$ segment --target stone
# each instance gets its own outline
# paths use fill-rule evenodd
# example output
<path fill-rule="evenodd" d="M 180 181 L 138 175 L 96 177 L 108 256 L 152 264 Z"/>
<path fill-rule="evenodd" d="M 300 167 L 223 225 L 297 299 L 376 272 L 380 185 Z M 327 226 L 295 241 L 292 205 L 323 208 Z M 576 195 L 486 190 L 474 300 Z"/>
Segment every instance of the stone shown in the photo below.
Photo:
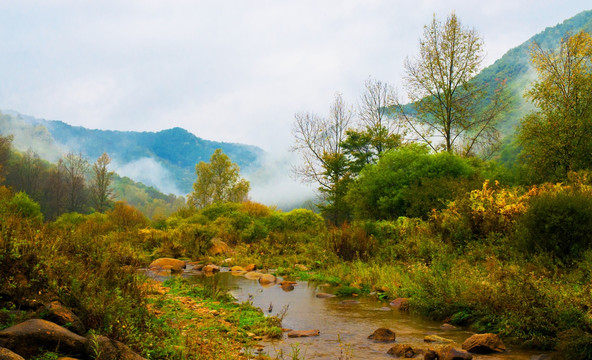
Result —
<path fill-rule="evenodd" d="M 181 260 L 170 258 L 160 258 L 153 261 L 149 266 L 150 269 L 156 269 L 171 270 L 171 272 L 181 272 L 186 266 L 185 262 Z"/>
<path fill-rule="evenodd" d="M 393 310 L 389 307 L 381 307 L 376 310 L 381 311 L 383 311 L 388 312 Z"/>
<path fill-rule="evenodd" d="M 431 342 L 446 343 L 450 343 L 454 342 L 453 340 L 449 339 L 436 335 L 428 335 L 424 337 L 424 342 Z"/>
<path fill-rule="evenodd" d="M 40 319 L 32 319 L 21 323 L 0 331 L 0 346 L 7 348 L 26 358 L 30 358 L 37 354 L 41 348 L 50 349 L 63 354 L 78 355 L 85 353 L 85 346 L 89 340 L 67 329 L 49 321 Z"/>
<path fill-rule="evenodd" d="M 438 360 L 438 355 L 436 351 L 432 349 L 429 349 L 425 352 L 424 356 L 424 360 Z"/>
<path fill-rule="evenodd" d="M 368 336 L 368 340 L 369 339 L 380 342 L 393 342 L 396 340 L 396 336 L 395 332 L 387 328 L 378 328 L 378 329 L 374 331 L 371 335 Z"/>
<path fill-rule="evenodd" d="M 245 267 L 245 271 L 249 272 L 250 271 L 254 271 L 256 269 L 256 265 L 254 264 L 250 264 L 246 266 Z"/>
<path fill-rule="evenodd" d="M 8 349 L 0 347 L 0 360 L 26 360 L 21 356 Z"/>
<path fill-rule="evenodd" d="M 281 282 L 280 285 L 282 289 L 283 290 L 287 292 L 294 290 L 294 286 L 296 285 L 296 282 L 292 281 L 287 281 L 285 280 Z"/>
<path fill-rule="evenodd" d="M 290 331 L 287 335 L 289 338 L 306 337 L 319 336 L 321 331 L 317 330 L 292 330 L 294 331 Z"/>
<path fill-rule="evenodd" d="M 250 280 L 257 280 L 264 274 L 260 274 L 262 273 L 251 271 L 253 272 L 247 272 L 244 277 Z"/>
<path fill-rule="evenodd" d="M 484 354 L 496 352 L 504 352 L 506 348 L 501 339 L 495 334 L 489 333 L 483 334 L 477 334 L 473 335 L 464 341 L 462 345 L 462 349 L 466 350 L 472 353 Z"/>
<path fill-rule="evenodd" d="M 246 272 L 245 268 L 244 268 L 240 266 L 234 266 L 229 270 L 232 272 Z"/>
<path fill-rule="evenodd" d="M 211 240 L 211 245 L 208 251 L 209 254 L 212 255 L 231 254 L 232 250 L 225 242 L 218 238 L 215 238 Z"/>
<path fill-rule="evenodd" d="M 194 270 L 201 271 L 205 265 L 206 264 L 200 263 L 196 263 L 192 264 L 192 270 Z"/>
<path fill-rule="evenodd" d="M 57 301 L 53 301 L 45 306 L 43 311 L 44 315 L 44 319 L 65 327 L 75 333 L 79 335 L 84 335 L 86 332 L 86 328 L 78 316 L 76 315 L 69 309 Z"/>
<path fill-rule="evenodd" d="M 438 350 L 438 360 L 472 360 L 473 356 L 467 351 L 454 348 L 452 345 L 448 345 Z"/>
<path fill-rule="evenodd" d="M 405 344 L 397 344 L 393 346 L 387 351 L 387 354 L 392 355 L 396 357 L 403 358 L 413 358 L 418 355 L 424 352 L 420 351 L 422 350 L 413 349 L 411 345 Z"/>
<path fill-rule="evenodd" d="M 320 292 L 322 293 L 317 293 L 316 296 L 318 298 L 331 298 L 336 297 L 336 295 L 327 293 Z"/>
<path fill-rule="evenodd" d="M 444 330 L 452 330 L 457 329 L 457 327 L 453 325 L 446 323 L 443 324 L 439 327 Z"/>
<path fill-rule="evenodd" d="M 401 311 L 408 311 L 409 309 L 409 298 L 397 298 L 390 302 L 389 305 L 394 308 Z"/>
<path fill-rule="evenodd" d="M 306 266 L 302 264 L 296 264 L 295 263 L 294 268 L 300 271 L 309 271 L 309 268 Z"/>
<path fill-rule="evenodd" d="M 360 304 L 360 301 L 356 300 L 342 300 L 340 303 L 340 304 L 345 305 L 355 305 Z"/>
<path fill-rule="evenodd" d="M 277 278 L 274 275 L 270 274 L 262 274 L 259 278 L 258 280 L 260 284 L 274 284 L 277 282 Z"/>
<path fill-rule="evenodd" d="M 87 354 L 96 360 L 110 360 L 114 359 L 125 360 L 147 360 L 134 352 L 126 345 L 118 341 L 113 340 L 101 335 L 88 335 L 88 340 L 86 348 L 85 347 Z"/>
<path fill-rule="evenodd" d="M 210 274 L 221 271 L 220 270 L 220 267 L 216 265 L 210 264 L 205 266 L 200 270 L 205 273 L 210 273 Z"/>

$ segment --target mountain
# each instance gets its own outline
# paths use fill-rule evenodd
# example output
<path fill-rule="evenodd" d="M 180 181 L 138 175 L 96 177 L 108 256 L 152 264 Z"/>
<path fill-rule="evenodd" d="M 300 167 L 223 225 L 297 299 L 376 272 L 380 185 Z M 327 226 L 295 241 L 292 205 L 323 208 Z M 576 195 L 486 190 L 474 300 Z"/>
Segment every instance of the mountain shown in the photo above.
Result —
<path fill-rule="evenodd" d="M 190 193 L 195 179 L 195 165 L 201 161 L 208 161 L 212 153 L 219 148 L 241 167 L 241 171 L 246 172 L 257 170 L 264 152 L 261 148 L 248 145 L 210 141 L 202 139 L 179 127 L 155 132 L 143 132 L 88 129 L 83 127 L 70 125 L 60 121 L 38 119 L 11 111 L 5 111 L 0 116 L 0 132 L 15 135 L 14 145 L 17 149 L 26 150 L 30 147 L 48 160 L 54 161 L 64 153 L 70 151 L 82 154 L 92 162 L 105 152 L 112 158 L 113 169 L 120 174 L 157 188 L 165 193 L 185 194 Z"/>

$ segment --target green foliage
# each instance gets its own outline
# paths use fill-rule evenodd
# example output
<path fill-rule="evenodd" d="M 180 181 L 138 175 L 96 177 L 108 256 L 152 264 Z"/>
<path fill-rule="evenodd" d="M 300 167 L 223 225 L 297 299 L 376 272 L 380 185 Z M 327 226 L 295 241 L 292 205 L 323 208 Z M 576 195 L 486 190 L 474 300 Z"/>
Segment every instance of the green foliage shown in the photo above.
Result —
<path fill-rule="evenodd" d="M 321 230 L 324 226 L 324 222 L 322 217 L 310 210 L 304 209 L 295 209 L 283 215 L 283 219 L 285 223 L 285 229 L 289 230 L 305 232 L 313 232 Z"/>
<path fill-rule="evenodd" d="M 518 238 L 523 250 L 532 253 L 542 251 L 547 252 L 562 261 L 568 262 L 579 257 L 592 246 L 592 196 L 588 193 L 577 191 L 561 191 L 554 193 L 547 193 L 531 198 L 528 209 L 520 219 L 518 228 L 519 233 Z"/>
<path fill-rule="evenodd" d="M 348 196 L 353 208 L 355 217 L 359 219 L 395 219 L 400 216 L 414 216 L 427 217 L 432 209 L 442 209 L 448 201 L 452 200 L 455 194 L 462 191 L 471 185 L 470 181 L 476 174 L 475 170 L 469 161 L 448 153 L 430 154 L 426 147 L 417 145 L 408 145 L 383 155 L 376 165 L 367 167 L 363 170 Z M 444 189 L 440 188 L 440 183 Z"/>
<path fill-rule="evenodd" d="M 31 199 L 27 194 L 23 192 L 19 192 L 14 195 L 13 198 L 5 205 L 9 207 L 9 211 L 22 217 L 30 219 L 35 221 L 42 222 L 43 220 L 43 215 L 41 212 L 41 208 L 39 204 Z"/>

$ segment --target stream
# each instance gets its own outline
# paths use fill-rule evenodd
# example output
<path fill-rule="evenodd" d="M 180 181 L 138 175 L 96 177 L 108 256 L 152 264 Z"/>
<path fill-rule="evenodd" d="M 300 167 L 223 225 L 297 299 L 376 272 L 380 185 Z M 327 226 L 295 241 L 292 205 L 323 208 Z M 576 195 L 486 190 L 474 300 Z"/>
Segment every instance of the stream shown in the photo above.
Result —
<path fill-rule="evenodd" d="M 257 280 L 252 280 L 230 273 L 227 268 L 211 277 L 205 277 L 199 272 L 187 271 L 183 276 L 198 277 L 197 281 L 214 282 L 219 288 L 227 290 L 240 302 L 251 301 L 253 305 L 262 309 L 266 315 L 278 315 L 285 311 L 282 323 L 282 327 L 297 330 L 319 329 L 320 336 L 300 338 L 288 338 L 285 334 L 282 340 L 262 341 L 266 354 L 283 359 L 290 359 L 293 353 L 298 351 L 300 359 L 395 359 L 386 353 L 393 343 L 380 343 L 367 339 L 375 330 L 382 327 L 392 329 L 396 334 L 396 343 L 408 344 L 415 348 L 425 349 L 429 347 L 438 347 L 442 344 L 428 344 L 423 341 L 424 336 L 433 334 L 455 341 L 455 347 L 460 348 L 463 341 L 474 333 L 462 329 L 444 330 L 440 328 L 441 323 L 396 310 L 392 310 L 386 302 L 382 302 L 372 297 L 346 298 L 316 298 L 318 292 L 332 292 L 331 288 L 299 280 L 292 291 L 284 291 L 279 285 L 261 286 Z M 474 355 L 472 359 L 523 360 L 530 360 L 533 356 L 543 354 L 539 351 L 531 351 L 506 345 L 508 349 L 504 354 L 486 355 Z M 356 303 L 344 303 L 343 300 L 356 300 Z"/>

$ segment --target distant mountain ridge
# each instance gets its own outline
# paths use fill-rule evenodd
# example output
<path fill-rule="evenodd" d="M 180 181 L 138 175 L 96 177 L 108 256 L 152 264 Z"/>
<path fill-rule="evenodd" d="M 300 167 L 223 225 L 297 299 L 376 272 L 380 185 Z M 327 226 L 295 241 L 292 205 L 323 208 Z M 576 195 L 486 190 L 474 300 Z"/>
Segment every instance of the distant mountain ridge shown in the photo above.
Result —
<path fill-rule="evenodd" d="M 28 137 L 21 133 L 29 127 L 25 133 L 36 134 L 43 134 L 45 143 L 55 142 L 53 145 L 62 152 L 71 151 L 82 154 L 92 162 L 104 152 L 111 156 L 116 171 L 148 185 L 155 186 L 162 191 L 183 194 L 189 193 L 195 180 L 195 165 L 201 161 L 208 161 L 212 153 L 219 147 L 245 172 L 254 171 L 260 166 L 260 160 L 264 153 L 262 149 L 249 145 L 211 141 L 200 138 L 184 129 L 177 127 L 156 132 L 141 132 L 89 129 L 79 126 L 73 126 L 61 121 L 39 119 L 12 111 L 4 111 L 0 123 L 0 131 L 4 133 L 15 133 L 15 129 L 20 129 L 20 137 Z M 17 147 L 21 144 L 28 141 L 14 141 Z M 30 138 L 29 143 L 34 143 L 38 139 Z"/>

